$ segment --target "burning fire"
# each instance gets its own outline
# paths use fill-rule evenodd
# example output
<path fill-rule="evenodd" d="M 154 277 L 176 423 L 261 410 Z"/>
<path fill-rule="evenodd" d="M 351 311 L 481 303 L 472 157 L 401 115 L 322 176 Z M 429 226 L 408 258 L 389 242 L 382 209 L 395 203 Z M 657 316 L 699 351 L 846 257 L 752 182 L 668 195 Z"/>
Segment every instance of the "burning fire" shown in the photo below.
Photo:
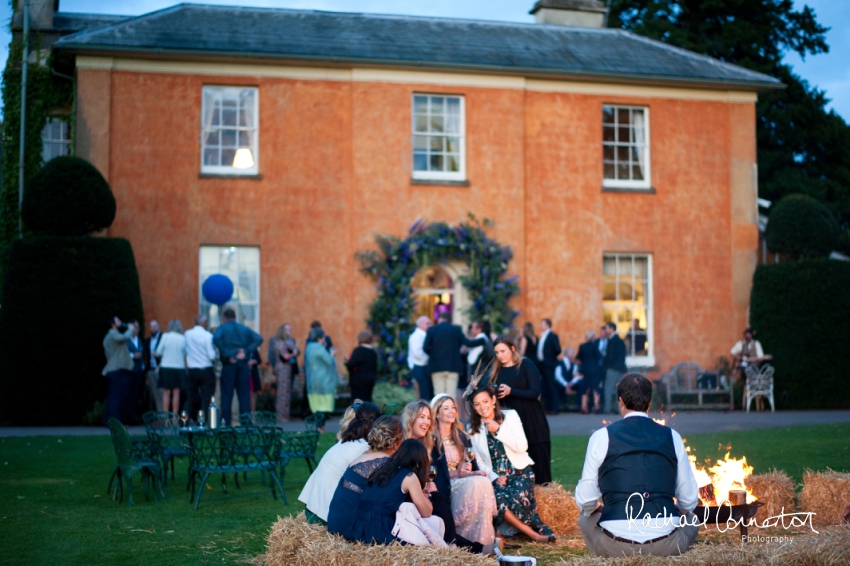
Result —
<path fill-rule="evenodd" d="M 746 491 L 748 504 L 758 500 L 752 492 L 745 484 L 746 478 L 752 474 L 753 468 L 747 464 L 746 457 L 739 459 L 731 458 L 728 451 L 722 460 L 717 460 L 715 464 L 707 469 L 696 461 L 696 457 L 690 446 L 686 447 L 693 472 L 699 488 L 699 496 L 702 506 L 717 506 L 729 497 L 729 492 L 733 490 L 741 490 Z"/>

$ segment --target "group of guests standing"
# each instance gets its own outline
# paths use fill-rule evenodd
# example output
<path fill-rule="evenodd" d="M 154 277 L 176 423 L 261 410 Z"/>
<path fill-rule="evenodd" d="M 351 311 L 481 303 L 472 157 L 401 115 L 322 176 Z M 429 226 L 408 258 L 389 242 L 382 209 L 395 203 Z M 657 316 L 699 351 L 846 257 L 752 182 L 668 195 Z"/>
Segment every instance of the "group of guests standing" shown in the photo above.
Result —
<path fill-rule="evenodd" d="M 358 400 L 343 416 L 338 443 L 329 449 L 308 481 L 298 499 L 305 503 L 308 521 L 327 525 L 328 530 L 351 541 L 386 544 L 397 540 L 409 544 L 444 546 L 450 544 L 478 553 L 489 553 L 501 545 L 497 534 L 508 536 L 521 532 L 538 542 L 553 542 L 555 538 L 550 528 L 540 520 L 534 496 L 534 475 L 527 437 L 517 411 L 502 408 L 496 392 L 486 379 L 480 385 L 467 392 L 465 402 L 473 415 L 467 431 L 460 423 L 458 407 L 453 394 L 439 393 L 430 400 L 415 401 L 404 408 L 401 420 L 389 415 L 382 415 L 376 405 Z"/>

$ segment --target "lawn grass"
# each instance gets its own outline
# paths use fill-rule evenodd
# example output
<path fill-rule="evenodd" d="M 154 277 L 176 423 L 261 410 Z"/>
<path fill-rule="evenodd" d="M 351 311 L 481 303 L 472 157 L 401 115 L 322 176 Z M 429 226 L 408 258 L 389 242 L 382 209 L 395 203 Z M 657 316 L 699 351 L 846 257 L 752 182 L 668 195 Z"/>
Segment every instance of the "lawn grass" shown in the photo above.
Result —
<path fill-rule="evenodd" d="M 268 488 L 261 485 L 258 474 L 252 474 L 238 491 L 229 478 L 229 493 L 222 494 L 218 479 L 209 481 L 210 488 L 204 492 L 199 511 L 193 511 L 186 488 L 185 461 L 178 461 L 177 478 L 168 485 L 168 499 L 158 504 L 144 500 L 142 486 L 136 485 L 134 506 L 119 505 L 106 494 L 106 485 L 116 461 L 109 436 L 89 437 L 34 437 L 0 438 L 0 564 L 94 564 L 129 565 L 242 563 L 264 551 L 266 535 L 277 516 L 298 513 L 304 508 L 296 499 L 309 472 L 303 460 L 289 464 L 286 477 L 289 506 L 272 499 Z M 722 457 L 730 443 L 732 456 L 746 455 L 757 474 L 778 467 L 800 482 L 806 468 L 850 471 L 850 423 L 687 436 L 687 441 L 696 451 L 699 458 Z M 580 436 L 553 436 L 553 476 L 572 490 L 582 469 L 587 437 Z M 319 447 L 322 453 L 333 443 L 334 435 L 324 434 Z"/>

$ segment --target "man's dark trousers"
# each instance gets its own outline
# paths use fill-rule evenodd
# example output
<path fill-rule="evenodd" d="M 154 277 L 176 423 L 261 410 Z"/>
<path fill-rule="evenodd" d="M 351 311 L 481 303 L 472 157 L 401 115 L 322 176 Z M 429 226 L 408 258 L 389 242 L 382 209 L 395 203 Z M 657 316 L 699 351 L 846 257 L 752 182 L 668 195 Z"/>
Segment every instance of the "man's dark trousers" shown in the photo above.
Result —
<path fill-rule="evenodd" d="M 199 410 L 207 412 L 212 398 L 215 392 L 215 374 L 212 367 L 206 368 L 188 368 L 189 396 L 188 411 L 191 418 L 196 418 Z"/>
<path fill-rule="evenodd" d="M 238 360 L 234 363 L 223 364 L 221 376 L 221 414 L 226 426 L 231 425 L 231 409 L 233 396 L 235 388 L 239 404 L 239 409 L 240 413 L 250 412 L 250 388 L 249 384 L 250 374 L 250 369 L 246 361 Z"/>
<path fill-rule="evenodd" d="M 418 384 L 419 392 L 419 397 L 430 402 L 433 397 L 433 386 L 430 374 L 427 367 L 414 365 L 413 369 L 411 371 L 410 375 L 412 379 L 415 379 Z"/>
<path fill-rule="evenodd" d="M 133 424 L 132 419 L 132 414 L 130 407 L 135 384 L 135 375 L 131 370 L 121 369 L 106 374 L 108 382 L 107 396 L 104 411 L 104 424 L 107 425 L 110 417 L 114 417 L 123 424 L 128 425 Z"/>

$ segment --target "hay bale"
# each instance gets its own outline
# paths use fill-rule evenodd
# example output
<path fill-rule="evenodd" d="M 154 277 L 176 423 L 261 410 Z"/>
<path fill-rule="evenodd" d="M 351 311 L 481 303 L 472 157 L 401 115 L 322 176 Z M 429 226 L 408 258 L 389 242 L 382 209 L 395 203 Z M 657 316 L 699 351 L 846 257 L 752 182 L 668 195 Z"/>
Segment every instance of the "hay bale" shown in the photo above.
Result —
<path fill-rule="evenodd" d="M 296 518 L 289 517 L 279 518 L 273 526 L 268 538 L 267 552 L 264 558 L 266 566 L 347 566 L 352 564 L 374 566 L 394 566 L 409 565 L 424 566 L 455 565 L 492 566 L 493 558 L 474 554 L 453 547 L 441 548 L 418 546 L 405 546 L 395 543 L 391 545 L 368 545 L 357 543 L 349 543 L 339 536 L 330 534 L 325 527 L 306 523 L 303 513 Z"/>
<path fill-rule="evenodd" d="M 605 558 L 588 555 L 563 559 L 555 564 L 568 564 L 572 566 L 747 566 L 755 565 L 762 566 L 845 566 L 850 563 L 850 528 L 844 526 L 821 529 L 819 534 L 803 535 L 796 533 L 789 533 L 788 538 L 794 540 L 762 541 L 753 540 L 745 543 L 736 537 L 736 541 L 717 544 L 697 544 L 681 556 L 676 556 L 663 558 L 641 555 L 617 558 Z"/>
<path fill-rule="evenodd" d="M 813 523 L 820 526 L 840 524 L 841 513 L 845 505 L 850 502 L 850 473 L 840 473 L 829 469 L 825 472 L 817 472 L 806 470 L 803 477 L 803 486 L 800 498 L 801 507 L 803 512 L 812 512 L 817 514 L 813 516 Z"/>
<path fill-rule="evenodd" d="M 564 536 L 578 532 L 578 525 L 580 510 L 572 493 L 566 490 L 557 481 L 548 484 L 535 486 L 535 496 L 539 513 L 541 520 L 559 536 Z"/>
<path fill-rule="evenodd" d="M 796 486 L 792 479 L 783 471 L 774 470 L 773 472 L 751 476 L 746 479 L 746 485 L 764 506 L 760 507 L 755 517 L 757 523 L 762 525 L 768 517 L 774 517 L 782 513 L 794 513 L 796 509 Z"/>

